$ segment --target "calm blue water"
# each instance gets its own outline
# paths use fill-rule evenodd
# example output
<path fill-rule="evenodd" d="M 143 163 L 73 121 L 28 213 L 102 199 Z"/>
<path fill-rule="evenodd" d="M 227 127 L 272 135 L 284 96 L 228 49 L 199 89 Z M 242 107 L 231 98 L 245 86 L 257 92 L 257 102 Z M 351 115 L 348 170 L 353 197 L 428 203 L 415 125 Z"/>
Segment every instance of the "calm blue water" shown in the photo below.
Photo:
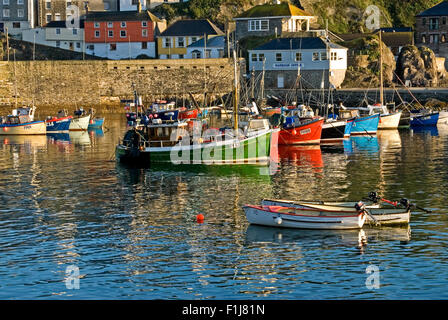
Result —
<path fill-rule="evenodd" d="M 113 161 L 114 146 L 125 131 L 124 122 L 109 117 L 104 132 L 78 133 L 53 137 L 0 137 L 0 299 L 448 299 L 448 207 L 446 197 L 448 186 L 448 127 L 416 132 L 411 130 L 385 132 L 377 137 L 354 138 L 338 148 L 281 148 L 282 163 L 274 176 L 260 176 L 257 170 L 213 168 L 177 168 L 129 169 Z M 375 189 L 388 199 L 408 198 L 422 207 L 435 210 L 431 213 L 414 212 L 409 228 L 365 228 L 359 231 L 306 231 L 249 226 L 240 205 L 257 203 L 264 197 L 303 199 L 359 200 Z M 378 288 L 366 287 L 366 267 L 374 265 L 379 269 Z M 199 225 L 194 218 L 199 213 L 205 214 L 205 222 Z"/>

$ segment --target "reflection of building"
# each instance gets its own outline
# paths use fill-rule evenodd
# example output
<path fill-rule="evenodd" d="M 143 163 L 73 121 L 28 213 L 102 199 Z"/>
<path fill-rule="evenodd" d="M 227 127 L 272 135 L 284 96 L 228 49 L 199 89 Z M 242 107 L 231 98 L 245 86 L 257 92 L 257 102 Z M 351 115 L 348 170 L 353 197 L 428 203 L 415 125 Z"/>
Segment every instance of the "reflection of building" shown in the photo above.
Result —
<path fill-rule="evenodd" d="M 347 49 L 339 45 L 316 38 L 306 37 L 308 38 L 277 38 L 254 49 L 249 51 L 249 70 L 254 70 L 257 75 L 265 70 L 265 88 L 291 88 L 295 87 L 298 76 L 299 68 L 303 85 L 309 87 L 320 88 L 323 81 L 325 87 L 328 87 L 328 78 L 334 87 L 339 87 L 344 80 L 347 67 Z"/>
<path fill-rule="evenodd" d="M 6 32 L 7 27 L 9 35 L 15 35 L 20 34 L 23 29 L 34 27 L 35 23 L 35 9 L 34 4 L 32 0 L 0 0 L 0 32 Z"/>
<path fill-rule="evenodd" d="M 416 16 L 415 33 L 415 42 L 417 46 L 425 46 L 433 50 L 437 54 L 448 57 L 448 47 L 447 43 L 448 39 L 448 1 L 444 1 L 420 13 Z"/>

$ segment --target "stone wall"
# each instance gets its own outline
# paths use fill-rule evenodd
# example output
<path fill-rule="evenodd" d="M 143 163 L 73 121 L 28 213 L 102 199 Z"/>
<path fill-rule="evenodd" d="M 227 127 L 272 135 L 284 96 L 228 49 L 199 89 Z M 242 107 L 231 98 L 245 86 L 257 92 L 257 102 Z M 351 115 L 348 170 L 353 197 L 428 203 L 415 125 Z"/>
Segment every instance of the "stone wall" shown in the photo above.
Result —
<path fill-rule="evenodd" d="M 131 99 L 133 94 L 132 84 L 134 84 L 147 103 L 154 99 L 178 96 L 188 98 L 189 91 L 199 99 L 203 97 L 205 92 L 212 96 L 221 96 L 232 91 L 234 69 L 232 60 L 224 59 L 199 59 L 155 60 L 149 60 L 91 61 L 22 61 L 3 63 L 0 69 L 0 82 L 9 88 L 0 91 L 0 105 L 10 107 L 15 101 L 14 93 L 17 89 L 19 103 L 28 104 L 34 100 L 34 104 L 40 108 L 54 106 L 71 109 L 81 106 L 119 105 L 120 99 Z M 245 70 L 244 64 L 241 70 Z"/>

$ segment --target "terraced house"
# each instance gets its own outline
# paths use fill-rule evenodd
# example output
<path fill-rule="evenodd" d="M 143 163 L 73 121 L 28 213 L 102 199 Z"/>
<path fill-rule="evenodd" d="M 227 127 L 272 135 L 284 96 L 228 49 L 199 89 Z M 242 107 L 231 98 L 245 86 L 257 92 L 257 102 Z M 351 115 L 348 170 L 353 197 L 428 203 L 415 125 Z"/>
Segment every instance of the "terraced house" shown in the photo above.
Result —
<path fill-rule="evenodd" d="M 425 46 L 433 50 L 436 54 L 448 58 L 448 1 L 444 1 L 422 12 L 416 16 L 415 33 L 415 44 L 418 46 Z"/>
<path fill-rule="evenodd" d="M 161 33 L 157 40 L 158 55 L 160 59 L 181 59 L 186 58 L 187 52 L 187 47 L 199 40 L 204 38 L 209 39 L 218 36 L 224 35 L 224 33 L 215 25 L 207 19 L 200 20 L 179 20 L 168 26 L 166 30 Z"/>
<path fill-rule="evenodd" d="M 255 6 L 239 15 L 234 20 L 236 25 L 235 36 L 237 41 L 246 37 L 253 36 L 259 37 L 276 36 L 292 36 L 287 33 L 298 33 L 309 32 L 313 23 L 317 20 L 314 16 L 291 4 L 278 2 L 273 4 L 266 4 Z"/>
<path fill-rule="evenodd" d="M 100 12 L 93 12 L 86 15 L 84 26 L 86 53 L 88 54 L 111 59 L 118 59 L 144 57 L 156 57 L 155 35 L 164 30 L 164 23 L 147 10 L 138 11 Z"/>
<path fill-rule="evenodd" d="M 9 35 L 17 35 L 21 34 L 22 30 L 34 27 L 35 23 L 35 9 L 34 4 L 32 0 L 0 0 L 0 32 L 6 32 L 6 28 Z"/>

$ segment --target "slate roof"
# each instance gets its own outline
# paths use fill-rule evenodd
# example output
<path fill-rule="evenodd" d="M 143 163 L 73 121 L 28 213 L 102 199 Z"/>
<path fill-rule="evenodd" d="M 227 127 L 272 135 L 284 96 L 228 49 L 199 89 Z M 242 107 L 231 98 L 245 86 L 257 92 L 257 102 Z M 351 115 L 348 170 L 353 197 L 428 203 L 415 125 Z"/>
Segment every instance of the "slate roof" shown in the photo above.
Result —
<path fill-rule="evenodd" d="M 309 37 L 305 38 L 278 38 L 270 41 L 262 45 L 257 47 L 252 50 L 260 50 L 264 51 L 271 50 L 281 50 L 316 49 L 326 49 L 326 44 L 324 40 L 320 38 L 316 37 Z M 345 47 L 339 45 L 334 43 L 328 43 L 330 48 L 339 49 L 345 49 Z"/>
<path fill-rule="evenodd" d="M 214 36 L 216 37 L 209 38 L 206 43 L 206 47 L 210 47 L 210 48 L 214 47 L 217 48 L 224 47 L 225 45 L 225 36 Z M 188 48 L 203 48 L 204 46 L 204 38 L 201 39 L 195 42 L 188 46 Z"/>
<path fill-rule="evenodd" d="M 312 16 L 312 15 L 301 9 L 295 6 L 288 3 L 283 3 L 279 4 L 265 4 L 256 6 L 244 12 L 240 15 L 234 19 L 243 18 L 250 18 L 265 17 L 288 16 L 286 17 L 295 16 Z"/>
<path fill-rule="evenodd" d="M 140 12 L 136 11 L 117 11 L 103 12 L 105 11 L 97 12 L 90 12 L 85 15 L 85 20 L 88 21 L 146 21 L 161 22 L 161 20 L 159 19 L 148 10 L 145 10 Z"/>
<path fill-rule="evenodd" d="M 49 28 L 65 28 L 67 27 L 65 19 L 64 21 L 52 21 L 44 25 L 44 27 Z M 80 19 L 80 28 L 84 28 L 84 19 Z"/>
<path fill-rule="evenodd" d="M 224 35 L 223 31 L 222 31 L 215 25 L 207 19 L 192 20 L 188 19 L 189 20 L 179 20 L 168 26 L 166 30 L 160 34 L 163 36 L 167 37 L 172 36 L 203 36 L 204 34 L 211 35 Z"/>
<path fill-rule="evenodd" d="M 431 8 L 424 11 L 417 15 L 417 17 L 437 16 L 448 16 L 448 1 L 444 1 Z"/>

